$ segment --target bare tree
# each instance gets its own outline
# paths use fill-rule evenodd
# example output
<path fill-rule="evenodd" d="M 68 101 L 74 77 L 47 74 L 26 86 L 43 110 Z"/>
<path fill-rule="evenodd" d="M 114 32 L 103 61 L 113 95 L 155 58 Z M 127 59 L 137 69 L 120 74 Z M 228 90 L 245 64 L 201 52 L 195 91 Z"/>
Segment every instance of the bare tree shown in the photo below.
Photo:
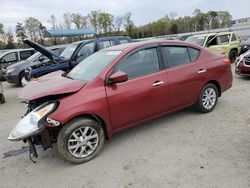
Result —
<path fill-rule="evenodd" d="M 47 21 L 51 24 L 51 29 L 55 30 L 56 28 L 57 30 L 57 21 L 55 15 L 52 14 L 50 17 L 51 18 Z"/>
<path fill-rule="evenodd" d="M 114 20 L 114 22 L 113 26 L 115 30 L 115 32 L 116 30 L 119 35 L 121 30 L 121 29 L 124 23 L 124 17 L 122 16 L 116 16 Z"/>
<path fill-rule="evenodd" d="M 64 21 L 64 25 L 66 29 L 71 29 L 71 14 L 69 13 L 64 13 L 63 16 Z"/>

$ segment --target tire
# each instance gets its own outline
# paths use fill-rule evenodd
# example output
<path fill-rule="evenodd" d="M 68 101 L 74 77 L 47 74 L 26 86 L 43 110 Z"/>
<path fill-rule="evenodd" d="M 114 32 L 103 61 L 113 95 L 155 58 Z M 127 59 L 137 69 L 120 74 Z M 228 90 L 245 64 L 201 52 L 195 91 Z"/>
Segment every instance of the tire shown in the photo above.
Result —
<path fill-rule="evenodd" d="M 231 63 L 234 63 L 236 61 L 237 57 L 237 51 L 235 50 L 231 50 L 229 54 L 229 59 Z"/>
<path fill-rule="evenodd" d="M 210 84 L 205 85 L 202 90 L 200 94 L 199 98 L 195 106 L 196 110 L 201 113 L 207 113 L 212 111 L 215 107 L 217 103 L 218 99 L 218 89 L 214 84 L 208 83 Z"/>
<path fill-rule="evenodd" d="M 5 98 L 3 94 L 0 94 L 0 101 L 1 103 L 5 103 Z"/>
<path fill-rule="evenodd" d="M 91 160 L 96 157 L 103 147 L 105 138 L 104 131 L 101 125 L 95 121 L 91 119 L 87 118 L 78 118 L 64 125 L 60 131 L 57 140 L 57 145 L 59 153 L 62 158 L 72 163 L 80 164 Z M 94 138 L 89 139 L 88 136 L 92 136 Z"/>
<path fill-rule="evenodd" d="M 23 87 L 25 87 L 29 82 L 30 81 L 26 80 L 25 75 L 23 72 L 20 76 L 19 85 Z"/>

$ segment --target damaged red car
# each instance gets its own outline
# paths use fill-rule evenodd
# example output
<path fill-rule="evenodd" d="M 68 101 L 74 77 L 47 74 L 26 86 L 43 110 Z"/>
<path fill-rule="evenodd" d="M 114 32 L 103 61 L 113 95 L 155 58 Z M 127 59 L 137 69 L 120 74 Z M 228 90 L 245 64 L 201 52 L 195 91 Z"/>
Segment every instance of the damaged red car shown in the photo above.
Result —
<path fill-rule="evenodd" d="M 211 112 L 215 107 L 219 96 L 232 86 L 232 75 L 230 63 L 223 55 L 214 53 L 192 44 L 181 41 L 168 41 L 163 39 L 119 45 L 102 50 L 88 57 L 68 73 L 60 71 L 49 74 L 33 81 L 20 92 L 19 97 L 28 104 L 28 111 L 11 132 L 8 139 L 12 141 L 18 141 L 22 140 L 29 143 L 30 150 L 36 158 L 37 156 L 35 145 L 40 144 L 46 149 L 57 143 L 58 150 L 63 159 L 75 163 L 83 163 L 96 157 L 103 147 L 105 139 L 111 139 L 113 134 L 160 116 L 194 105 L 197 110 L 202 113 Z"/>

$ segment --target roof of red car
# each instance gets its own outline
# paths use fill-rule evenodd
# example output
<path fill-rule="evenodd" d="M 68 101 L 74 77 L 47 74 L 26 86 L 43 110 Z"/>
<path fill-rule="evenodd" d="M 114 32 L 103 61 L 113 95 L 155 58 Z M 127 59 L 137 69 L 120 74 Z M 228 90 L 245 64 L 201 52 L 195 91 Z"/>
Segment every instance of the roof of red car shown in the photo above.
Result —
<path fill-rule="evenodd" d="M 152 39 L 154 40 L 149 40 L 145 41 L 135 42 L 129 43 L 118 45 L 111 47 L 103 49 L 102 51 L 112 51 L 110 50 L 118 51 L 122 51 L 129 48 L 135 48 L 147 45 L 159 44 L 163 44 L 180 45 L 186 45 L 197 48 L 200 48 L 200 46 L 198 46 L 192 43 L 178 40 L 174 40 L 158 39 Z"/>

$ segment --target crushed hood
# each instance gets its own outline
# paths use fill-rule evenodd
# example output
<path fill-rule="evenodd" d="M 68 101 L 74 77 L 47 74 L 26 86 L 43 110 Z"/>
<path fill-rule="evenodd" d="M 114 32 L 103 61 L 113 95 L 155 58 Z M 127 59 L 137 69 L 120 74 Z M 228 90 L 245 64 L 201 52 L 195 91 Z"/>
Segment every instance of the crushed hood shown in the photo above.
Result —
<path fill-rule="evenodd" d="M 64 61 L 64 59 L 59 56 L 55 54 L 45 47 L 35 42 L 28 40 L 30 39 L 26 39 L 22 41 L 24 42 L 24 43 L 30 46 L 41 53 L 45 56 L 47 57 L 51 60 L 58 61 Z"/>
<path fill-rule="evenodd" d="M 57 71 L 46 75 L 39 78 L 36 81 L 32 81 L 19 92 L 18 97 L 23 100 L 25 101 L 29 101 L 37 99 L 48 96 L 53 96 L 61 94 L 66 94 L 76 92 L 80 90 L 86 83 L 87 82 L 77 80 L 73 80 L 66 77 L 61 76 L 65 72 L 61 71 Z"/>

